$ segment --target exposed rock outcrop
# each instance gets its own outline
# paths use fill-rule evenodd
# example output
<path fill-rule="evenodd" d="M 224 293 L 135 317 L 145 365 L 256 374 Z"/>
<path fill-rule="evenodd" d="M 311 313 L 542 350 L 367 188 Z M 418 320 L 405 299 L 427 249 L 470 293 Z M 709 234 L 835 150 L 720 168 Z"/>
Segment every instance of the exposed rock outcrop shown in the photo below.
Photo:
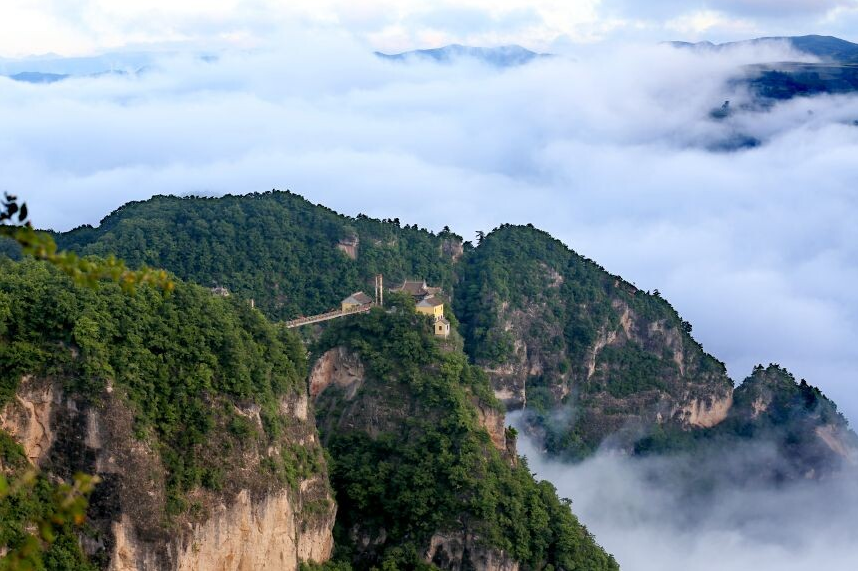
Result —
<path fill-rule="evenodd" d="M 25 376 L 21 380 L 14 400 L 6 405 L 0 412 L 0 429 L 10 433 L 21 445 L 28 460 L 35 466 L 39 466 L 46 456 L 54 440 L 54 435 L 50 421 L 52 411 L 57 403 L 57 388 L 53 382 L 45 379 L 36 379 L 31 376 Z"/>
<path fill-rule="evenodd" d="M 353 398 L 363 383 L 364 375 L 363 365 L 355 355 L 350 354 L 344 347 L 328 350 L 315 364 L 310 375 L 309 385 L 310 397 L 315 398 L 332 384 L 344 390 L 348 401 Z"/>
<path fill-rule="evenodd" d="M 359 244 L 359 237 L 355 234 L 339 240 L 336 247 L 350 258 L 353 260 L 357 259 Z"/>
<path fill-rule="evenodd" d="M 450 571 L 462 571 L 466 570 L 483 571 L 519 571 L 519 564 L 502 551 L 480 545 L 478 539 L 472 534 L 462 531 L 450 533 L 437 533 L 431 537 L 429 548 L 425 556 L 425 561 Z"/>
<path fill-rule="evenodd" d="M 454 262 L 458 261 L 463 256 L 463 243 L 461 240 L 452 238 L 447 238 L 442 241 L 440 246 L 442 255 L 449 258 Z"/>
<path fill-rule="evenodd" d="M 726 419 L 733 404 L 733 399 L 732 390 L 723 396 L 714 396 L 708 399 L 701 398 L 693 399 L 682 407 L 679 412 L 681 416 L 682 421 L 685 425 L 697 428 L 711 428 L 721 423 Z"/>
<path fill-rule="evenodd" d="M 106 562 L 110 571 L 244 571 L 297 569 L 302 560 L 326 561 L 333 551 L 332 530 L 336 511 L 325 472 L 300 481 L 296 489 L 281 484 L 260 470 L 261 452 L 243 456 L 246 464 L 237 466 L 221 492 L 201 490 L 190 492 L 188 500 L 198 506 L 198 514 L 184 513 L 174 516 L 171 526 L 165 526 L 166 474 L 157 452 L 146 439 L 135 437 L 133 414 L 119 390 L 108 387 L 99 396 L 97 405 L 64 393 L 60 381 L 27 376 L 21 383 L 15 399 L 4 407 L 1 417 L 3 429 L 23 445 L 30 461 L 58 477 L 67 478 L 77 471 L 97 474 L 102 480 L 92 497 L 88 518 L 93 533 L 82 539 L 84 550 Z M 297 445 L 318 446 L 313 419 L 308 416 L 307 394 L 299 393 L 282 399 L 280 411 L 295 419 L 287 439 Z M 258 407 L 249 406 L 241 409 L 239 414 L 254 421 L 259 417 Z"/>

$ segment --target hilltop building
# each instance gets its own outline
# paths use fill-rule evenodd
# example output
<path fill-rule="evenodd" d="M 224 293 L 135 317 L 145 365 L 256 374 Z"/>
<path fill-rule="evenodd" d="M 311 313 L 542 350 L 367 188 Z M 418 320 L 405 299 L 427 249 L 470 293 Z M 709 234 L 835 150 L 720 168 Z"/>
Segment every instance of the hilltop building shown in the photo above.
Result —
<path fill-rule="evenodd" d="M 225 287 L 221 286 L 217 286 L 210 289 L 211 293 L 218 296 L 225 297 L 229 297 L 231 292 Z"/>
<path fill-rule="evenodd" d="M 432 316 L 436 320 L 443 318 L 444 312 L 444 305 L 441 300 L 433 295 L 423 297 L 416 305 L 416 312 Z"/>
<path fill-rule="evenodd" d="M 446 338 L 449 336 L 451 327 L 450 321 L 443 316 L 435 320 L 434 325 L 434 334 L 437 336 Z"/>
<path fill-rule="evenodd" d="M 437 295 L 441 293 L 442 288 L 428 286 L 425 280 L 405 280 L 402 285 L 391 289 L 391 291 L 405 293 L 411 296 L 416 300 L 415 309 L 419 313 L 431 316 L 434 322 L 433 327 L 433 333 L 437 336 L 445 338 L 449 336 L 450 330 L 450 323 L 444 316 L 444 303 Z"/>
<path fill-rule="evenodd" d="M 340 304 L 343 312 L 355 309 L 359 307 L 364 306 L 373 302 L 372 298 L 363 292 L 356 292 L 343 300 Z"/>
<path fill-rule="evenodd" d="M 417 300 L 420 300 L 427 296 L 439 294 L 442 290 L 440 287 L 432 287 L 428 286 L 425 280 L 405 280 L 402 285 L 391 289 L 394 292 L 403 292 L 409 294 Z"/>

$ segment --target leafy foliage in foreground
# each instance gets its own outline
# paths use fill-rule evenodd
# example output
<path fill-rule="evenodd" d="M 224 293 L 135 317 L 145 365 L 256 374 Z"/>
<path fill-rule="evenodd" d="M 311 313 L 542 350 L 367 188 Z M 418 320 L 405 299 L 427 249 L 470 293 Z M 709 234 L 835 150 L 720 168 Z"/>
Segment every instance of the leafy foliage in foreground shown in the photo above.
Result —
<path fill-rule="evenodd" d="M 0 213 L 0 240 L 6 238 L 11 240 L 11 244 L 5 241 L 0 244 L 0 254 L 7 253 L 24 254 L 53 265 L 71 277 L 76 283 L 93 286 L 102 280 L 110 280 L 119 284 L 126 292 L 133 292 L 137 285 L 151 285 L 159 288 L 166 292 L 172 291 L 174 285 L 164 270 L 154 270 L 146 267 L 136 270 L 129 270 L 124 262 L 111 255 L 103 259 L 95 258 L 82 258 L 73 252 L 65 251 L 58 251 L 56 243 L 48 233 L 34 231 L 28 217 L 28 210 L 26 204 L 17 204 L 17 197 L 6 194 Z M 18 225 L 9 225 L 15 221 Z"/>
<path fill-rule="evenodd" d="M 437 532 L 462 532 L 476 536 L 483 545 L 500 549 L 529 569 L 616 569 L 616 562 L 601 549 L 548 482 L 536 482 L 523 459 L 514 462 L 494 447 L 487 432 L 479 424 L 476 406 L 496 407 L 484 373 L 468 363 L 464 355 L 433 339 L 428 321 L 405 308 L 390 314 L 377 309 L 367 315 L 333 324 L 321 339 L 315 353 L 342 346 L 358 354 L 367 368 L 367 383 L 357 392 L 355 410 L 364 410 L 369 402 L 388 421 L 378 434 L 350 419 L 352 429 L 337 427 L 321 434 L 333 460 L 332 481 L 339 505 L 336 533 L 339 560 L 354 561 L 358 567 L 419 568 L 430 537 Z M 335 426 L 344 413 L 342 401 L 323 392 L 317 412 L 320 426 Z M 383 533 L 385 538 L 375 552 L 368 554 L 354 542 L 354 529 L 375 539 Z"/>
<path fill-rule="evenodd" d="M 60 570 L 67 571 L 94 571 L 79 547 L 74 527 L 83 524 L 88 496 L 97 482 L 97 478 L 80 474 L 76 475 L 72 483 L 55 484 L 36 472 L 29 464 L 21 447 L 4 432 L 0 431 L 0 535 L 0 545 L 8 550 L 0 559 L 0 571 Z"/>

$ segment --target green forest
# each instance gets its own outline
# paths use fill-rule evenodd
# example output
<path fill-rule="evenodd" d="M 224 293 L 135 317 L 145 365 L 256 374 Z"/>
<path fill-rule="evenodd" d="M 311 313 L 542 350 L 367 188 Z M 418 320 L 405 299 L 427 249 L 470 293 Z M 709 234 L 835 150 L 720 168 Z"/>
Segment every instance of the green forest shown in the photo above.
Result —
<path fill-rule="evenodd" d="M 392 421 L 380 435 L 359 429 L 345 430 L 330 422 L 343 414 L 343 401 L 335 395 L 322 395 L 316 415 L 332 460 L 331 475 L 340 508 L 336 529 L 338 557 L 365 569 L 375 564 L 383 569 L 420 567 L 421 552 L 434 532 L 460 532 L 476 535 L 483 544 L 503 550 L 526 569 L 617 569 L 616 562 L 597 546 L 593 538 L 572 514 L 568 502 L 559 499 L 551 483 L 535 481 L 525 460 L 505 455 L 493 446 L 486 430 L 479 426 L 476 405 L 498 408 L 486 376 L 480 369 L 468 363 L 464 355 L 432 337 L 426 318 L 416 315 L 406 302 L 387 313 L 378 309 L 365 316 L 337 322 L 327 329 L 313 350 L 316 355 L 334 347 L 345 347 L 357 354 L 367 366 L 367 381 L 355 398 L 378 403 Z M 375 553 L 360 552 L 349 533 L 355 526 L 375 538 L 383 529 L 387 539 Z"/>
<path fill-rule="evenodd" d="M 166 472 L 165 526 L 172 516 L 193 513 L 195 507 L 185 498 L 188 491 L 199 488 L 220 491 L 231 488 L 230 475 L 243 450 L 264 447 L 282 437 L 292 421 L 279 413 L 278 400 L 283 395 L 303 393 L 307 359 L 301 342 L 293 333 L 269 323 L 263 315 L 238 299 L 215 297 L 205 288 L 176 281 L 173 292 L 141 287 L 132 296 L 107 281 L 94 288 L 79 287 L 58 270 L 37 261 L 14 262 L 0 259 L 0 406 L 10 401 L 24 376 L 58 380 L 64 392 L 83 406 L 104 407 L 108 392 L 119 393 L 134 413 L 133 437 L 155 448 Z M 13 547 L 27 538 L 22 524 L 44 507 L 44 479 L 41 475 L 34 494 L 24 493 L 6 499 L 0 509 L 3 533 L 0 543 Z M 270 458 L 264 468 L 285 485 L 294 485 L 321 466 L 321 451 L 285 448 L 280 458 Z M 22 450 L 3 433 L 2 463 L 22 475 Z M 92 471 L 92 460 L 83 455 L 77 465 L 50 466 L 56 474 L 68 479 L 77 471 Z M 236 411 L 236 405 L 248 406 L 252 402 L 260 408 L 261 431 Z M 65 546 L 75 552 L 77 542 L 57 541 L 45 561 L 48 569 L 73 568 L 50 564 L 52 552 Z M 211 454 L 214 442 L 219 453 Z"/>
<path fill-rule="evenodd" d="M 86 226 L 54 236 L 59 246 L 86 255 L 116 255 L 133 267 L 145 265 L 167 269 L 182 279 L 208 287 L 222 286 L 246 299 L 254 298 L 256 304 L 269 318 L 282 320 L 325 312 L 337 306 L 342 299 L 356 291 L 372 291 L 373 275 L 383 273 L 389 287 L 407 278 L 422 278 L 449 291 L 453 284 L 452 265 L 441 249 L 445 240 L 462 241 L 450 232 L 437 235 L 416 226 L 400 226 L 399 220 L 381 221 L 362 215 L 347 217 L 288 192 L 271 192 L 218 198 L 157 196 L 144 202 L 128 203 L 104 219 L 97 228 Z M 358 238 L 358 260 L 354 260 L 336 247 L 339 241 Z"/>

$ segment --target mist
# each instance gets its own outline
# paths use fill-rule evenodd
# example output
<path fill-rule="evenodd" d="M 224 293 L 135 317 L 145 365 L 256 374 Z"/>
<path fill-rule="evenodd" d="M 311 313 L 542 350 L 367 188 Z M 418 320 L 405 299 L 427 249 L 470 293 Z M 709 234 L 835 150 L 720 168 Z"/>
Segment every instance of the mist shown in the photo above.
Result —
<path fill-rule="evenodd" d="M 81 77 L 47 85 L 31 85 L 0 78 L 0 189 L 25 198 L 37 226 L 62 230 L 97 221 L 121 204 L 159 194 L 224 194 L 289 189 L 351 216 L 361 213 L 437 230 L 447 225 L 469 239 L 502 223 L 532 223 L 645 290 L 658 289 L 694 327 L 694 335 L 740 382 L 756 363 L 778 362 L 822 389 L 852 418 L 858 418 L 858 395 L 852 386 L 858 365 L 858 281 L 858 196 L 853 189 L 858 179 L 858 96 L 822 97 L 785 102 L 767 110 L 752 109 L 749 95 L 732 83 L 745 65 L 763 61 L 812 60 L 777 43 L 704 54 L 652 44 L 600 44 L 521 67 L 500 70 L 469 60 L 453 65 L 386 62 L 373 56 L 368 46 L 337 33 L 308 35 L 292 30 L 282 43 L 243 51 L 157 54 L 144 71 L 126 76 Z M 725 121 L 714 121 L 708 113 L 729 99 L 735 112 Z M 726 151 L 738 136 L 758 140 L 756 148 Z"/>
<path fill-rule="evenodd" d="M 640 459 L 606 452 L 575 466 L 547 460 L 532 441 L 524 436 L 519 438 L 519 453 L 526 456 L 531 471 L 555 484 L 561 497 L 571 498 L 573 511 L 608 552 L 613 554 L 624 571 L 711 571 L 726 569 L 795 571 L 811 569 L 851 570 L 858 559 L 858 481 L 854 469 L 820 481 L 810 481 L 775 487 L 732 485 L 731 472 L 738 472 L 751 457 L 777 461 L 776 452 L 759 443 L 725 452 L 701 465 L 698 458 L 679 456 Z M 706 492 L 691 492 L 688 485 L 697 478 L 707 480 Z M 518 414 L 507 418 L 517 423 Z"/>

